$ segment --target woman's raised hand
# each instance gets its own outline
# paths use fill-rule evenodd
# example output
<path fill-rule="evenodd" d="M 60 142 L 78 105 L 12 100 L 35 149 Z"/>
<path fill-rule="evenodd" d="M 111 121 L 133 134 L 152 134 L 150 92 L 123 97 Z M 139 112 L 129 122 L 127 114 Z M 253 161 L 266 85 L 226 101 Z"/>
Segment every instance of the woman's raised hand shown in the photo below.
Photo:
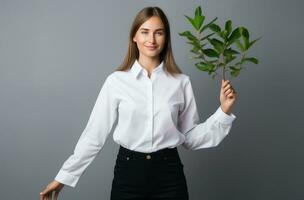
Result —
<path fill-rule="evenodd" d="M 225 81 L 222 79 L 221 87 L 220 96 L 221 107 L 224 112 L 228 114 L 230 114 L 233 106 L 236 100 L 236 94 L 237 94 L 235 90 L 231 85 L 229 80 L 225 80 Z"/>
<path fill-rule="evenodd" d="M 58 199 L 58 195 L 61 190 L 64 186 L 65 185 L 55 180 L 51 182 L 50 182 L 46 187 L 40 194 L 40 200 L 56 200 Z M 53 193 L 55 193 L 54 196 L 53 198 Z"/>

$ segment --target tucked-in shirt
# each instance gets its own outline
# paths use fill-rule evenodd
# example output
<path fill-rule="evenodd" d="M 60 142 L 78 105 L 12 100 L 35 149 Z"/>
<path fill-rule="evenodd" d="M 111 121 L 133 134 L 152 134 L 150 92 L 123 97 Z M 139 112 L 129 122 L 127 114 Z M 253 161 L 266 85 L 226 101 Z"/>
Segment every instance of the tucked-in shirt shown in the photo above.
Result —
<path fill-rule="evenodd" d="M 86 126 L 79 139 L 73 152 L 63 164 L 55 179 L 63 184 L 75 187 L 80 177 L 103 147 L 107 138 L 113 127 L 114 122 L 118 119 L 117 124 L 113 132 L 113 140 L 118 144 L 128 149 L 140 152 L 148 153 L 157 151 L 166 148 L 173 148 L 181 145 L 187 149 L 194 150 L 217 146 L 229 132 L 236 117 L 233 113 L 229 115 L 222 111 L 221 106 L 205 121 L 200 123 L 196 102 L 189 76 L 182 73 L 174 76 L 168 73 L 164 65 L 164 61 L 154 68 L 149 77 L 146 69 L 139 64 L 137 59 L 128 71 L 115 71 L 107 76 L 102 86 Z"/>

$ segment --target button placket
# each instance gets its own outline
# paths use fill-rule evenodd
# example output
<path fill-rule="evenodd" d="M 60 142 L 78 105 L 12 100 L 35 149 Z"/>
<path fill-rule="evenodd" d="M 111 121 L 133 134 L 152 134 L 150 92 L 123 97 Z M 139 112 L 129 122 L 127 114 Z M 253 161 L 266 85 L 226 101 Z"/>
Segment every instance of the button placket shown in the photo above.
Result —
<path fill-rule="evenodd" d="M 152 75 L 150 80 L 149 78 L 147 82 L 148 85 L 147 94 L 148 99 L 147 102 L 148 105 L 147 106 L 148 112 L 147 110 L 148 116 L 148 129 L 151 134 L 150 133 L 151 149 L 153 145 L 153 92 Z"/>

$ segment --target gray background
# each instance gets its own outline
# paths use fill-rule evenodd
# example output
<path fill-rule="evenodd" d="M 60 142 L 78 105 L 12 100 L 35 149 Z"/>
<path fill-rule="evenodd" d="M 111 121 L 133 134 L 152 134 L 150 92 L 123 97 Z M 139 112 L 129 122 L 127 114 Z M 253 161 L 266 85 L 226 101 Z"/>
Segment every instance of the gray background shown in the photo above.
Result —
<path fill-rule="evenodd" d="M 1 199 L 39 199 L 39 193 L 55 176 L 63 163 L 72 152 L 86 124 L 100 89 L 105 79 L 122 61 L 127 49 L 129 27 L 136 13 L 145 6 L 159 6 L 165 11 L 171 24 L 173 49 L 175 58 L 182 71 L 190 76 L 196 97 L 201 121 L 205 120 L 220 106 L 219 97 L 220 79 L 212 80 L 207 74 L 199 72 L 188 58 L 190 46 L 177 33 L 191 28 L 182 14 L 192 15 L 196 6 L 201 5 L 209 21 L 218 16 L 221 27 L 227 19 L 231 19 L 234 27 L 243 25 L 249 29 L 252 38 L 263 37 L 249 52 L 261 60 L 258 66 L 249 64 L 237 79 L 230 79 L 239 96 L 233 112 L 237 117 L 229 134 L 218 147 L 193 151 L 188 151 L 180 146 L 179 150 L 187 179 L 191 200 L 263 200 L 276 199 L 295 200 L 304 198 L 303 187 L 303 138 L 303 84 L 300 80 L 304 73 L 303 58 L 303 2 L 296 0 L 285 1 L 281 0 L 226 0 L 186 1 L 178 0 L 154 1 L 150 0 L 106 1 L 54 0 L 50 1 L 30 0 L 0 0 L 0 7 L 0 138 L 0 189 Z M 113 142 L 111 133 L 102 151 L 87 169 L 74 189 L 66 185 L 61 194 L 62 199 L 109 199 L 113 170 L 119 146 Z"/>

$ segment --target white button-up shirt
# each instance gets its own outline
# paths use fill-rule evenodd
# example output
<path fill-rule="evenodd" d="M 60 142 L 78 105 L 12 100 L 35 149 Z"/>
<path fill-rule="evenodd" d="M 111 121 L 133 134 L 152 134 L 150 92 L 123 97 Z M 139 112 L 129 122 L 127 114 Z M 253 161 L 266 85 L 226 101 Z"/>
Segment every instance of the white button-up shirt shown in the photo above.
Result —
<path fill-rule="evenodd" d="M 167 72 L 163 62 L 152 71 L 150 78 L 146 69 L 141 66 L 137 59 L 130 70 L 126 71 L 116 71 L 108 75 L 100 91 L 87 124 L 78 141 L 73 153 L 65 162 L 55 178 L 55 180 L 71 187 L 75 187 L 80 177 L 102 148 L 118 116 L 118 121 L 113 133 L 113 140 L 118 144 L 128 149 L 146 153 L 153 152 L 165 148 L 172 148 L 182 145 L 187 149 L 194 150 L 217 146 L 229 132 L 232 126 L 232 122 L 237 117 L 232 113 L 229 115 L 223 112 L 219 106 L 215 113 L 208 118 L 205 122 L 200 123 L 197 107 L 190 80 L 188 75 L 182 74 L 178 74 L 174 77 Z"/>

